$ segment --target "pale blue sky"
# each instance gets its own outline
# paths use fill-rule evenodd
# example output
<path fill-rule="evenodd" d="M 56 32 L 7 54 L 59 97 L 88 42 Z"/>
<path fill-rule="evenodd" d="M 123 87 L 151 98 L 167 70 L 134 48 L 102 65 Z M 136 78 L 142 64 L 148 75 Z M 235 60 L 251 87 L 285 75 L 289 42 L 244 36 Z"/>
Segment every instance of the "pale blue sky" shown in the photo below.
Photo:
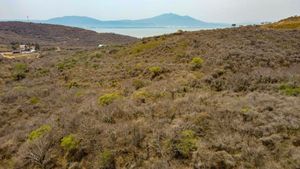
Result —
<path fill-rule="evenodd" d="M 250 22 L 273 21 L 293 15 L 300 15 L 300 0 L 0 0 L 0 19 L 25 19 L 27 15 L 31 19 L 46 19 L 54 17 L 70 15 L 87 16 L 96 18 L 101 20 L 124 19 L 136 19 L 150 17 L 164 13 L 176 13 L 182 15 L 188 15 L 201 20 L 213 22 Z"/>

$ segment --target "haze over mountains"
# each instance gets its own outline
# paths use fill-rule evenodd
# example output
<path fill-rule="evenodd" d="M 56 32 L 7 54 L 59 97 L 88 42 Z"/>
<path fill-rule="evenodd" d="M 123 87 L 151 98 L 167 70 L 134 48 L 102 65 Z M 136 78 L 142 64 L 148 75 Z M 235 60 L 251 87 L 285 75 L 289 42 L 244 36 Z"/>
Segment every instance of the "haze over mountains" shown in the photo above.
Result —
<path fill-rule="evenodd" d="M 176 14 L 170 13 L 166 13 L 168 14 L 164 14 L 150 18 L 135 20 L 118 20 L 104 21 L 88 17 L 80 16 L 68 16 L 53 18 L 48 20 L 40 21 L 35 21 L 38 22 L 71 26 L 81 27 L 98 28 L 140 28 L 138 27 L 145 28 L 149 28 L 154 27 L 152 28 L 163 27 L 194 27 L 211 28 L 224 27 L 229 25 L 227 24 L 215 23 L 211 23 L 198 20 L 189 16 L 181 16 Z"/>

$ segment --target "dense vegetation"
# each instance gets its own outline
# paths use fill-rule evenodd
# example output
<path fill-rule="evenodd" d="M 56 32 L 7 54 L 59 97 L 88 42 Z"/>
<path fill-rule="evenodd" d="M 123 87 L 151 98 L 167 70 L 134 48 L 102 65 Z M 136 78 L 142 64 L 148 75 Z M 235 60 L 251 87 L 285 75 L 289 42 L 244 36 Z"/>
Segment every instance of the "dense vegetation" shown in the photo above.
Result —
<path fill-rule="evenodd" d="M 243 27 L 241 28 L 192 32 L 181 32 L 171 35 L 143 39 L 131 45 L 125 46 L 109 46 L 96 50 L 44 51 L 39 59 L 0 59 L 0 168 L 48 168 L 100 168 L 104 169 L 129 168 L 171 169 L 175 168 L 216 169 L 246 168 L 279 169 L 296 169 L 300 167 L 300 43 L 300 30 L 274 30 L 257 27 Z"/>

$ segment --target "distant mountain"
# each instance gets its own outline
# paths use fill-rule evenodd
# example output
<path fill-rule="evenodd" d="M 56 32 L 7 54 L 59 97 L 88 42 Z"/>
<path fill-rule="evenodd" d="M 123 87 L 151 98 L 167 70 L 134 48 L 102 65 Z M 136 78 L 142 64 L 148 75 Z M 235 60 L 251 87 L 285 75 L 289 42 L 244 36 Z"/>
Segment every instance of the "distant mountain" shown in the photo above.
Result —
<path fill-rule="evenodd" d="M 165 26 L 163 27 L 170 26 L 186 26 L 193 27 L 202 26 L 206 26 L 215 25 L 211 23 L 205 23 L 207 22 L 200 21 L 189 16 L 181 16 L 171 13 L 167 14 L 165 14 L 150 18 L 138 20 L 135 22 L 142 23 L 146 23 L 153 26 Z"/>
<path fill-rule="evenodd" d="M 79 16 L 66 16 L 62 17 L 54 18 L 44 21 L 38 21 L 40 22 L 52 24 L 56 24 L 70 26 L 89 28 L 100 28 L 117 27 L 121 28 L 140 27 L 144 28 L 149 27 L 208 27 L 212 28 L 219 27 L 223 27 L 228 26 L 227 24 L 211 23 L 201 21 L 193 18 L 189 16 L 181 16 L 176 14 L 170 13 L 166 14 L 164 14 L 150 18 L 135 20 L 123 20 L 107 21 L 103 21 L 92 18 Z"/>
<path fill-rule="evenodd" d="M 66 16 L 62 17 L 58 17 L 50 19 L 44 22 L 51 24 L 55 24 L 71 26 L 91 26 L 99 24 L 101 21 L 98 20 L 93 18 L 80 16 Z"/>

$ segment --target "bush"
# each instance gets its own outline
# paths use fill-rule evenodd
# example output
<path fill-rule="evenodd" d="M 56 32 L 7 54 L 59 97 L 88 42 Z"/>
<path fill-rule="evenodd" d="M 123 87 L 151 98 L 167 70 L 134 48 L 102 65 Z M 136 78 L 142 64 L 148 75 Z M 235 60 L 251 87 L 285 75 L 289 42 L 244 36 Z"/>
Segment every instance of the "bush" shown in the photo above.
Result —
<path fill-rule="evenodd" d="M 102 56 L 102 54 L 101 53 L 97 53 L 92 57 L 100 59 Z"/>
<path fill-rule="evenodd" d="M 98 101 L 99 105 L 103 105 L 102 106 L 111 104 L 112 102 L 120 98 L 122 98 L 120 97 L 122 96 L 117 93 L 109 93 L 111 94 L 106 94 L 99 97 Z"/>
<path fill-rule="evenodd" d="M 172 150 L 174 154 L 175 158 L 183 158 L 185 159 L 190 157 L 192 152 L 196 150 L 197 148 L 196 144 L 198 139 L 194 131 L 190 130 L 185 130 L 180 133 L 179 137 L 172 140 Z"/>
<path fill-rule="evenodd" d="M 103 151 L 100 155 L 100 168 L 103 169 L 115 169 L 115 161 L 113 153 L 109 150 L 107 150 Z"/>
<path fill-rule="evenodd" d="M 50 125 L 44 125 L 39 128 L 33 131 L 29 134 L 28 139 L 31 140 L 31 141 L 41 137 L 53 129 L 51 127 Z"/>
<path fill-rule="evenodd" d="M 74 88 L 78 88 L 80 85 L 75 81 L 70 81 L 72 82 L 68 83 L 68 88 L 70 89 Z"/>
<path fill-rule="evenodd" d="M 13 78 L 16 80 L 21 80 L 25 78 L 26 76 L 26 72 L 28 72 L 28 68 L 26 64 L 22 63 L 17 63 L 14 65 L 13 72 Z"/>
<path fill-rule="evenodd" d="M 158 66 L 152 66 L 154 67 L 150 67 L 149 69 L 150 73 L 151 71 L 152 77 L 153 78 L 161 74 L 162 72 L 162 68 Z"/>
<path fill-rule="evenodd" d="M 284 84 L 280 86 L 279 89 L 280 91 L 286 95 L 291 96 L 296 96 L 300 95 L 300 88 L 299 86 L 295 86 L 287 84 Z"/>
<path fill-rule="evenodd" d="M 139 89 L 145 87 L 145 82 L 141 80 L 137 79 L 133 81 L 132 84 L 137 91 Z"/>
<path fill-rule="evenodd" d="M 36 104 L 40 102 L 40 99 L 36 97 L 32 97 L 30 100 L 31 105 L 32 104 Z"/>
<path fill-rule="evenodd" d="M 71 135 L 68 135 L 62 138 L 61 140 L 61 144 L 60 144 L 62 148 L 68 151 L 73 150 L 77 148 L 79 143 L 77 139 L 76 139 L 74 135 L 70 134 Z"/>
<path fill-rule="evenodd" d="M 196 69 L 201 68 L 203 63 L 204 63 L 204 60 L 200 57 L 194 57 L 191 62 L 192 66 L 192 69 Z"/>
<path fill-rule="evenodd" d="M 147 101 L 145 100 L 153 99 L 153 94 L 147 91 L 143 90 L 138 90 L 140 91 L 135 91 L 133 94 L 133 98 L 137 101 L 144 103 Z"/>
<path fill-rule="evenodd" d="M 57 64 L 56 66 L 59 71 L 63 71 L 64 70 L 73 68 L 76 64 L 78 62 L 74 59 L 67 59 Z"/>

